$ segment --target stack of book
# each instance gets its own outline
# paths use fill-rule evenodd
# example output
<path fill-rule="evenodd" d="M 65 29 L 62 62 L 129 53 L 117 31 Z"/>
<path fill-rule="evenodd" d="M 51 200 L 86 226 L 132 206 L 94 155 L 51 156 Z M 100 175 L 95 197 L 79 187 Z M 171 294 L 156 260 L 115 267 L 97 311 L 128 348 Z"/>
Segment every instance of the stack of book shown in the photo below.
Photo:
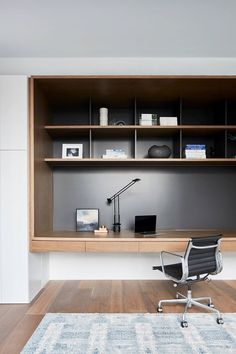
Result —
<path fill-rule="evenodd" d="M 166 125 L 170 125 L 177 126 L 178 124 L 177 117 L 160 117 L 159 120 L 161 126 Z"/>
<path fill-rule="evenodd" d="M 139 124 L 143 126 L 149 126 L 156 125 L 157 123 L 157 115 L 155 114 L 148 114 L 142 113 L 140 118 L 139 120 Z"/>
<path fill-rule="evenodd" d="M 128 157 L 123 149 L 106 149 L 106 152 L 103 156 L 102 154 L 102 158 L 106 158 L 104 159 L 110 158 L 112 159 L 117 158 L 126 159 Z"/>
<path fill-rule="evenodd" d="M 185 148 L 185 157 L 188 158 L 195 158 L 197 159 L 206 158 L 206 145 L 202 144 L 187 144 Z"/>

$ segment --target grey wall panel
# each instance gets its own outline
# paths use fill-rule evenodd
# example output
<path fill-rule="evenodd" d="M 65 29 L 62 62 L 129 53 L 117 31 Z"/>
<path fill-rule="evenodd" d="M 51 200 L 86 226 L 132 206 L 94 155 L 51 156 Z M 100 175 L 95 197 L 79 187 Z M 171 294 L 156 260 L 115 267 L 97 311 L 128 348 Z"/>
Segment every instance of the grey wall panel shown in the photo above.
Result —
<path fill-rule="evenodd" d="M 235 208 L 236 194 L 235 182 L 236 178 L 236 169 L 228 167 L 221 168 L 213 167 L 202 167 L 148 168 L 72 168 L 68 169 L 56 168 L 54 172 L 54 230 L 75 230 L 75 208 L 100 208 L 100 223 L 112 228 L 112 206 L 107 205 L 106 199 L 112 195 L 134 178 L 141 178 L 141 181 L 134 185 L 121 196 L 121 220 L 123 229 L 132 229 L 134 225 L 134 215 L 157 214 L 159 228 L 220 228 L 229 229 L 236 228 L 236 212 Z"/>

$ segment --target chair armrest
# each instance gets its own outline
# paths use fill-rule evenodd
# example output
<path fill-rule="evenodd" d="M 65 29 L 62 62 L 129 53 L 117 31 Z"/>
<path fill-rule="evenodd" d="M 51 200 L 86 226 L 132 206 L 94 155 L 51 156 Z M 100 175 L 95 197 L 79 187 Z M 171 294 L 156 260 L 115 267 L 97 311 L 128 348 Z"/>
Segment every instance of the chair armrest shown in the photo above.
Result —
<path fill-rule="evenodd" d="M 178 254 L 174 253 L 173 253 L 166 251 L 161 251 L 161 256 L 163 254 L 167 254 L 182 258 L 184 257 Z"/>
<path fill-rule="evenodd" d="M 180 262 L 181 260 L 182 268 L 183 271 L 184 267 L 184 257 L 178 254 L 173 253 L 165 251 L 162 251 L 160 254 L 161 265 L 163 274 L 166 276 L 165 269 L 165 265 L 167 265 L 164 261 L 164 257 L 165 255 L 169 255 L 173 257 L 173 258 L 175 257 L 179 258 Z"/>

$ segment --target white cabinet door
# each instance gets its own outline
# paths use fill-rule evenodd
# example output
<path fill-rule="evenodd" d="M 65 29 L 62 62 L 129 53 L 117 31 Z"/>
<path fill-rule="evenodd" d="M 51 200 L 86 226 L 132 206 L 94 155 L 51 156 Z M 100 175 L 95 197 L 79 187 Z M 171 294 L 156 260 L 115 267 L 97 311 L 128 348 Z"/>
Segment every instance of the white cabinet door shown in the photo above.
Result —
<path fill-rule="evenodd" d="M 0 76 L 0 150 L 26 150 L 27 148 L 28 124 L 27 120 L 28 104 L 28 80 L 26 76 Z"/>
<path fill-rule="evenodd" d="M 28 302 L 28 241 L 27 210 L 28 200 L 27 202 L 27 151 L 0 151 L 0 206 L 1 210 L 0 217 L 0 277 L 1 303 L 23 303 Z"/>

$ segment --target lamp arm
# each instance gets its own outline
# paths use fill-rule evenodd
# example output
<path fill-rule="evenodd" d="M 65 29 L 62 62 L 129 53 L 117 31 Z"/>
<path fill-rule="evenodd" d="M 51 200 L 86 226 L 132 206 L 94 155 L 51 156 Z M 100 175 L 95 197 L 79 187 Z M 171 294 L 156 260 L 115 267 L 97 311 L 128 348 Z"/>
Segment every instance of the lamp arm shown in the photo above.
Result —
<path fill-rule="evenodd" d="M 138 178 L 134 179 L 122 188 L 112 196 L 109 198 L 107 198 L 107 199 L 108 204 L 111 204 L 114 199 L 113 208 L 114 208 L 113 213 L 113 221 L 114 219 L 113 227 L 113 231 L 116 232 L 120 232 L 121 227 L 120 218 L 120 200 L 119 196 L 136 182 L 141 181 L 139 180 L 141 179 Z"/>
<path fill-rule="evenodd" d="M 121 189 L 112 196 L 109 198 L 107 198 L 108 203 L 110 204 L 112 201 L 113 200 L 121 194 L 126 190 L 131 187 L 134 183 L 138 182 L 141 179 L 134 179 Z"/>

